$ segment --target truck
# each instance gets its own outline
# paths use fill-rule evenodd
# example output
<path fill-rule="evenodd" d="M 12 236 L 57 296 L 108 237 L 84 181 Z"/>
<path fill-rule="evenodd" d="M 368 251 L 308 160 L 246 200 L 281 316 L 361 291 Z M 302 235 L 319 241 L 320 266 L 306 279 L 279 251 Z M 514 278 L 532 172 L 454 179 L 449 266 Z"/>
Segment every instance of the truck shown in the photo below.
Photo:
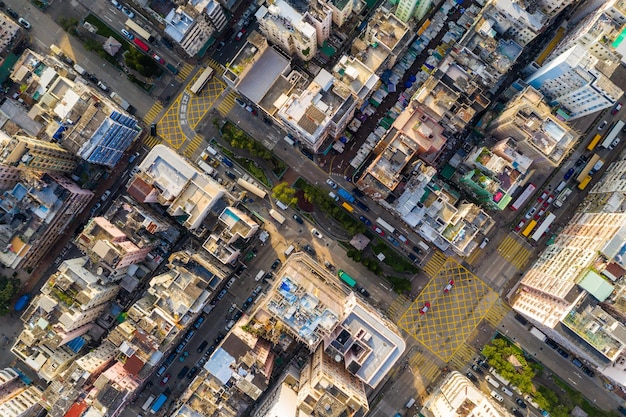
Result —
<path fill-rule="evenodd" d="M 274 209 L 271 209 L 269 212 L 270 216 L 281 225 L 285 222 L 285 217 Z"/>
<path fill-rule="evenodd" d="M 75 64 L 73 68 L 79 75 L 85 75 L 87 72 L 83 67 L 77 64 Z"/>
<path fill-rule="evenodd" d="M 197 162 L 198 166 L 208 175 L 211 176 L 215 173 L 215 169 L 212 167 L 207 163 L 201 159 L 200 158 Z"/>
<path fill-rule="evenodd" d="M 569 188 L 565 188 L 558 196 L 554 202 L 554 206 L 558 208 L 562 207 L 563 204 L 567 198 L 572 192 L 573 191 Z"/>
<path fill-rule="evenodd" d="M 540 330 L 533 326 L 530 330 L 530 333 L 544 343 L 547 338 L 547 336 L 542 332 Z"/>
<path fill-rule="evenodd" d="M 152 404 L 155 398 L 155 396 L 154 395 L 150 395 L 146 400 L 142 406 L 141 409 L 144 411 L 148 411 L 149 408 Z"/>
<path fill-rule="evenodd" d="M 150 414 L 155 414 L 161 410 L 167 399 L 166 395 L 162 393 L 159 396 L 154 402 L 150 410 Z"/>
<path fill-rule="evenodd" d="M 30 299 L 30 295 L 28 294 L 24 294 L 19 298 L 15 304 L 14 308 L 15 312 L 19 312 L 21 311 L 27 306 Z"/>
<path fill-rule="evenodd" d="M 128 102 L 124 99 L 117 93 L 113 91 L 110 95 L 111 99 L 119 105 L 126 111 L 131 107 L 130 103 Z"/>
<path fill-rule="evenodd" d="M 345 200 L 350 203 L 352 203 L 355 201 L 355 197 L 349 192 L 346 190 L 342 188 L 339 188 L 337 192 L 338 195 Z"/>
<path fill-rule="evenodd" d="M 609 133 L 604 139 L 600 145 L 601 149 L 602 148 L 608 149 L 613 142 L 617 137 L 621 130 L 624 126 L 625 122 L 621 120 L 618 120 L 613 127 Z"/>

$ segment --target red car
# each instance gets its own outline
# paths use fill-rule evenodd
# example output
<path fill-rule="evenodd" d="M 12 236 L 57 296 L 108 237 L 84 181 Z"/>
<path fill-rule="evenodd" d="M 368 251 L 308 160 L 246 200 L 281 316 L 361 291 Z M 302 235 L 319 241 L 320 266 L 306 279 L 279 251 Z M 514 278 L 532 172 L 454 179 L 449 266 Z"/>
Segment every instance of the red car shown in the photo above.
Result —
<path fill-rule="evenodd" d="M 381 236 L 385 236 L 385 232 L 381 229 L 375 225 L 373 228 L 373 230 Z"/>
<path fill-rule="evenodd" d="M 621 111 L 622 106 L 623 106 L 621 102 L 620 102 L 612 109 L 611 114 L 615 115 L 620 109 Z"/>
<path fill-rule="evenodd" d="M 165 385 L 169 380 L 171 376 L 170 374 L 167 374 L 162 380 L 160 383 L 161 385 Z"/>
<path fill-rule="evenodd" d="M 521 220 L 519 224 L 514 228 L 515 232 L 519 232 L 521 230 L 525 223 L 525 220 Z"/>
<path fill-rule="evenodd" d="M 240 29 L 242 30 L 237 33 L 239 34 L 237 34 L 235 39 L 238 41 L 240 41 L 245 33 L 246 33 L 246 29 Z"/>
<path fill-rule="evenodd" d="M 428 302 L 426 302 L 424 306 L 419 310 L 420 314 L 424 314 L 430 310 L 431 304 Z"/>
<path fill-rule="evenodd" d="M 537 202 L 541 203 L 542 202 L 548 197 L 548 193 L 547 191 L 543 191 L 543 192 L 539 198 L 538 198 Z"/>
<path fill-rule="evenodd" d="M 449 280 L 448 284 L 444 287 L 443 291 L 444 293 L 448 293 L 452 288 L 454 284 L 454 280 L 450 279 L 452 280 Z"/>

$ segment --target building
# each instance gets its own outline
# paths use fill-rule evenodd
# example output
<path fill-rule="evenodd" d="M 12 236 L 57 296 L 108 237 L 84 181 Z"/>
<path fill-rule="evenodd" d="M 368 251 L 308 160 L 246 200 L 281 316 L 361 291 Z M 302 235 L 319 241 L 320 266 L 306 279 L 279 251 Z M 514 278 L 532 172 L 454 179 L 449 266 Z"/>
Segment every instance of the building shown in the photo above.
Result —
<path fill-rule="evenodd" d="M 353 10 L 353 2 L 349 0 L 333 0 L 326 2 L 331 9 L 333 14 L 332 18 L 334 24 L 338 27 L 342 27 L 350 17 Z"/>
<path fill-rule="evenodd" d="M 35 415 L 43 411 L 38 402 L 43 392 L 34 385 L 28 385 L 24 383 L 16 370 L 12 368 L 5 368 L 0 371 L 0 414 L 4 417 L 25 417 Z"/>
<path fill-rule="evenodd" d="M 119 286 L 115 284 L 102 283 L 95 271 L 90 270 L 91 266 L 87 258 L 75 258 L 63 262 L 56 273 L 51 276 L 43 287 L 40 294 L 36 296 L 22 315 L 24 329 L 11 350 L 16 356 L 37 372 L 40 377 L 50 382 L 68 367 L 90 338 L 87 334 L 94 325 L 96 319 L 105 309 L 110 301 L 115 298 L 119 290 Z"/>
<path fill-rule="evenodd" d="M 10 18 L 4 13 L 0 13 L 0 52 L 4 57 L 14 45 L 15 41 L 19 40 L 19 35 L 21 27 L 15 21 Z"/>
<path fill-rule="evenodd" d="M 118 163 L 123 154 L 139 135 L 140 129 L 137 120 L 126 113 L 117 103 L 90 86 L 72 69 L 67 69 L 64 63 L 51 56 L 42 56 L 27 49 L 22 55 L 15 65 L 10 79 L 23 86 L 20 97 L 28 109 L 28 116 L 41 124 L 41 131 L 37 133 L 37 138 L 51 142 L 58 142 L 62 147 L 86 161 L 111 168 Z"/>
<path fill-rule="evenodd" d="M 510 417 L 511 415 L 505 407 L 479 389 L 467 378 L 458 372 L 453 371 L 445 378 L 441 384 L 426 400 L 420 412 L 425 417 L 461 417 L 465 416 L 482 417 Z"/>
<path fill-rule="evenodd" d="M 503 158 L 485 147 L 477 147 L 467 155 L 464 164 L 471 169 L 459 178 L 459 183 L 472 193 L 478 202 L 485 208 L 495 210 L 503 210 L 512 201 L 512 196 L 526 177 L 524 176 L 531 164 L 531 159 L 520 156 L 526 159 L 526 164 L 511 163 L 507 158 Z"/>
<path fill-rule="evenodd" d="M 240 248 L 254 236 L 260 227 L 249 215 L 234 207 L 226 207 L 218 218 L 218 225 L 222 226 L 221 230 L 214 230 L 203 244 L 203 248 L 225 265 L 229 264 L 234 265 L 241 254 Z"/>
<path fill-rule="evenodd" d="M 406 23 L 413 18 L 418 21 L 422 19 L 426 14 L 432 5 L 433 4 L 432 0 L 400 0 L 396 9 L 395 14 L 400 20 Z"/>
<path fill-rule="evenodd" d="M 612 82 L 595 67 L 599 60 L 578 43 L 570 48 L 548 62 L 528 78 L 526 82 L 545 96 L 551 106 L 559 105 L 567 114 L 569 119 L 575 119 L 613 106 L 624 92 Z"/>
<path fill-rule="evenodd" d="M 296 55 L 301 59 L 305 61 L 311 60 L 317 54 L 318 35 L 315 27 L 306 21 L 303 15 L 283 0 L 275 0 L 270 4 L 261 6 L 257 11 L 255 15 L 259 25 L 259 29 L 268 40 L 279 47 L 289 55 L 293 56 Z M 323 38 L 325 34 L 321 33 L 318 37 Z"/>
<path fill-rule="evenodd" d="M 206 217 L 216 209 L 218 214 L 226 206 L 230 205 L 236 200 L 225 192 L 223 187 L 214 180 L 202 173 L 174 151 L 163 145 L 157 145 L 148 154 L 139 166 L 139 173 L 129 182 L 127 187 L 129 195 L 141 203 L 155 203 L 168 208 L 165 211 L 187 229 L 202 234 L 208 227 L 202 224 Z"/>
<path fill-rule="evenodd" d="M 285 127 L 304 147 L 316 152 L 322 148 L 328 138 L 337 139 L 344 131 L 354 114 L 358 101 L 344 84 L 340 82 L 327 71 L 322 70 L 301 94 L 292 94 L 284 103 L 275 115 Z"/>
<path fill-rule="evenodd" d="M 75 168 L 79 159 L 68 151 L 56 143 L 48 142 L 26 136 L 16 135 L 11 138 L 5 137 L 3 142 L 0 146 L 0 164 L 21 169 L 44 173 L 46 172 L 71 173 Z M 3 131 L 0 136 L 6 135 Z"/>
<path fill-rule="evenodd" d="M 201 0 L 190 2 L 177 8 L 172 8 L 165 18 L 165 33 L 181 46 L 188 56 L 193 57 L 205 51 L 208 43 L 214 35 L 224 30 L 228 23 L 228 19 L 221 4 L 215 0 Z"/>
<path fill-rule="evenodd" d="M 128 238 L 125 233 L 103 217 L 95 217 L 90 220 L 76 239 L 76 244 L 81 251 L 87 255 L 92 263 L 100 266 L 106 268 L 107 272 L 114 276 L 118 276 L 125 271 L 129 266 L 143 261 L 151 250 L 159 245 L 159 241 L 155 237 L 145 234 L 143 239 L 137 239 L 137 244 Z"/>
<path fill-rule="evenodd" d="M 330 36 L 332 28 L 333 18 L 333 9 L 326 3 L 322 1 L 318 1 L 316 2 L 311 2 L 308 9 L 304 15 L 303 21 L 310 24 L 315 28 L 318 45 L 322 45 Z"/>
<path fill-rule="evenodd" d="M 542 7 L 531 6 L 525 8 L 525 4 L 512 0 L 499 0 L 490 3 L 484 8 L 483 15 L 488 16 L 492 24 L 492 29 L 502 36 L 508 39 L 512 39 L 520 45 L 525 46 L 544 30 L 550 19 L 550 12 L 544 11 Z M 569 3 L 572 0 L 564 0 Z"/>
<path fill-rule="evenodd" d="M 361 380 L 351 373 L 339 362 L 335 360 L 333 356 L 325 353 L 321 345 L 310 357 L 308 363 L 301 369 L 297 401 L 299 409 L 306 415 L 341 415 L 345 413 L 349 416 L 360 409 L 364 414 L 370 411 L 364 386 Z M 338 334 L 345 332 L 344 337 L 339 336 L 333 343 L 336 347 L 341 343 L 349 343 L 350 333 L 342 329 Z"/>
<path fill-rule="evenodd" d="M 318 347 L 323 346 L 325 352 L 333 358 L 337 358 L 347 370 L 365 384 L 371 387 L 376 387 L 399 358 L 405 348 L 405 343 L 395 325 L 389 322 L 340 284 L 337 278 L 304 254 L 296 254 L 290 256 L 276 276 L 274 283 L 253 318 L 263 327 L 267 329 L 277 325 L 313 352 L 317 351 Z M 300 314 L 294 315 L 292 310 L 296 304 L 307 303 L 311 308 L 306 311 L 300 309 Z M 306 323 L 317 323 L 313 328 Z"/>
<path fill-rule="evenodd" d="M 551 113 L 551 109 L 543 100 L 542 94 L 532 87 L 527 87 L 514 98 L 508 102 L 502 113 L 492 120 L 487 129 L 487 133 L 499 140 L 513 139 L 519 152 L 532 159 L 534 163 L 556 166 L 560 164 L 562 160 L 579 138 L 579 133 L 570 128 L 567 124 Z"/>
<path fill-rule="evenodd" d="M 84 209 L 93 197 L 93 192 L 81 188 L 66 178 L 55 174 L 45 174 L 39 178 L 30 177 L 18 182 L 14 187 L 4 190 L 0 196 L 0 215 L 5 221 L 0 227 L 0 246 L 5 248 L 0 254 L 0 263 L 10 268 L 33 269 L 47 253 L 65 231 L 71 220 Z"/>

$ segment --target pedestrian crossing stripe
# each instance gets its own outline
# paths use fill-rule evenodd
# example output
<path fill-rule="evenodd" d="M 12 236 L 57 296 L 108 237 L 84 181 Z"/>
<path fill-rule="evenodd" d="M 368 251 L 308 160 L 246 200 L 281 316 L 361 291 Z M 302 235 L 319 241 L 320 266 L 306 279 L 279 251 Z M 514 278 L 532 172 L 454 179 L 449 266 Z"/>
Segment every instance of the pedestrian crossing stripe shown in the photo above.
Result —
<path fill-rule="evenodd" d="M 479 256 L 482 252 L 482 250 L 477 248 L 466 258 L 466 262 L 471 265 L 474 265 L 474 263 L 479 257 Z"/>
<path fill-rule="evenodd" d="M 497 327 L 504 317 L 510 312 L 511 308 L 503 303 L 501 299 L 498 299 L 489 310 L 486 314 L 485 318 L 489 323 L 495 327 Z"/>
<path fill-rule="evenodd" d="M 147 147 L 152 148 L 157 145 L 160 141 L 158 137 L 150 136 L 148 136 L 144 141 L 144 143 Z"/>
<path fill-rule="evenodd" d="M 184 63 L 182 67 L 179 71 L 176 78 L 182 82 L 185 81 L 192 71 L 194 67 L 190 64 L 186 63 Z"/>
<path fill-rule="evenodd" d="M 147 113 L 143 119 L 146 124 L 151 123 L 155 120 L 159 113 L 163 110 L 163 106 L 160 103 L 156 102 Z"/>
<path fill-rule="evenodd" d="M 211 68 L 213 68 L 216 73 L 220 76 L 221 76 L 224 74 L 225 70 L 223 66 L 214 60 L 213 59 L 209 59 L 208 64 Z"/>
<path fill-rule="evenodd" d="M 390 317 L 395 321 L 399 319 L 410 306 L 411 302 L 409 299 L 402 295 L 400 295 L 394 300 L 387 310 Z"/>
<path fill-rule="evenodd" d="M 434 253 L 428 261 L 423 268 L 424 273 L 431 277 L 434 277 L 445 263 L 447 258 L 443 253 L 439 251 L 435 251 Z"/>
<path fill-rule="evenodd" d="M 223 116 L 227 115 L 234 106 L 236 102 L 235 99 L 239 96 L 233 91 L 229 91 L 229 93 L 223 98 L 221 102 L 217 108 L 220 114 Z"/>
<path fill-rule="evenodd" d="M 462 369 L 469 363 L 470 363 L 473 358 L 476 354 L 476 350 L 472 347 L 466 343 L 463 343 L 451 358 L 449 364 L 458 369 Z"/>
<path fill-rule="evenodd" d="M 200 135 L 195 135 L 193 139 L 189 142 L 183 153 L 187 158 L 192 158 L 193 155 L 200 145 L 202 143 L 203 139 Z"/>
<path fill-rule="evenodd" d="M 497 251 L 500 256 L 519 270 L 522 270 L 528 262 L 531 251 L 526 247 L 524 242 L 520 242 L 514 236 L 508 235 L 498 247 Z"/>
<path fill-rule="evenodd" d="M 409 360 L 409 364 L 413 372 L 417 375 L 423 378 L 425 381 L 432 382 L 438 377 L 441 372 L 440 368 L 436 363 L 431 360 L 426 358 L 422 353 L 416 352 Z"/>

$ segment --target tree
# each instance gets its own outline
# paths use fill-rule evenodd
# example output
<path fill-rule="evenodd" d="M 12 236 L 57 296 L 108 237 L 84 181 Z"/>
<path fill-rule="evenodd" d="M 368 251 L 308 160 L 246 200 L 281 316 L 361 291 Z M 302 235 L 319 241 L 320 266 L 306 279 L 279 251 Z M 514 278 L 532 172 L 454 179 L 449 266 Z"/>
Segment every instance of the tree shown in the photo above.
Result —
<path fill-rule="evenodd" d="M 516 386 L 523 392 L 529 393 L 534 390 L 532 380 L 535 375 L 535 370 L 528 363 L 522 354 L 505 340 L 501 338 L 494 338 L 492 342 L 483 349 L 483 353 L 486 357 L 489 364 L 504 378 L 510 380 L 512 384 Z M 522 367 L 518 370 L 507 359 L 512 355 L 515 357 Z"/>
<path fill-rule="evenodd" d="M 282 182 L 275 186 L 272 191 L 272 197 L 278 200 L 287 205 L 293 205 L 297 203 L 297 199 L 295 196 L 295 189 L 291 188 L 286 182 Z"/>
<path fill-rule="evenodd" d="M 154 60 L 150 56 L 145 55 L 135 48 L 130 48 L 124 55 L 124 60 L 127 66 L 135 70 L 145 77 L 150 77 L 160 75 L 161 71 Z"/>
<path fill-rule="evenodd" d="M 9 278 L 5 276 L 0 276 L 0 315 L 6 314 L 9 310 L 9 306 L 12 299 L 18 292 L 21 284 L 20 280 L 16 278 Z"/>

